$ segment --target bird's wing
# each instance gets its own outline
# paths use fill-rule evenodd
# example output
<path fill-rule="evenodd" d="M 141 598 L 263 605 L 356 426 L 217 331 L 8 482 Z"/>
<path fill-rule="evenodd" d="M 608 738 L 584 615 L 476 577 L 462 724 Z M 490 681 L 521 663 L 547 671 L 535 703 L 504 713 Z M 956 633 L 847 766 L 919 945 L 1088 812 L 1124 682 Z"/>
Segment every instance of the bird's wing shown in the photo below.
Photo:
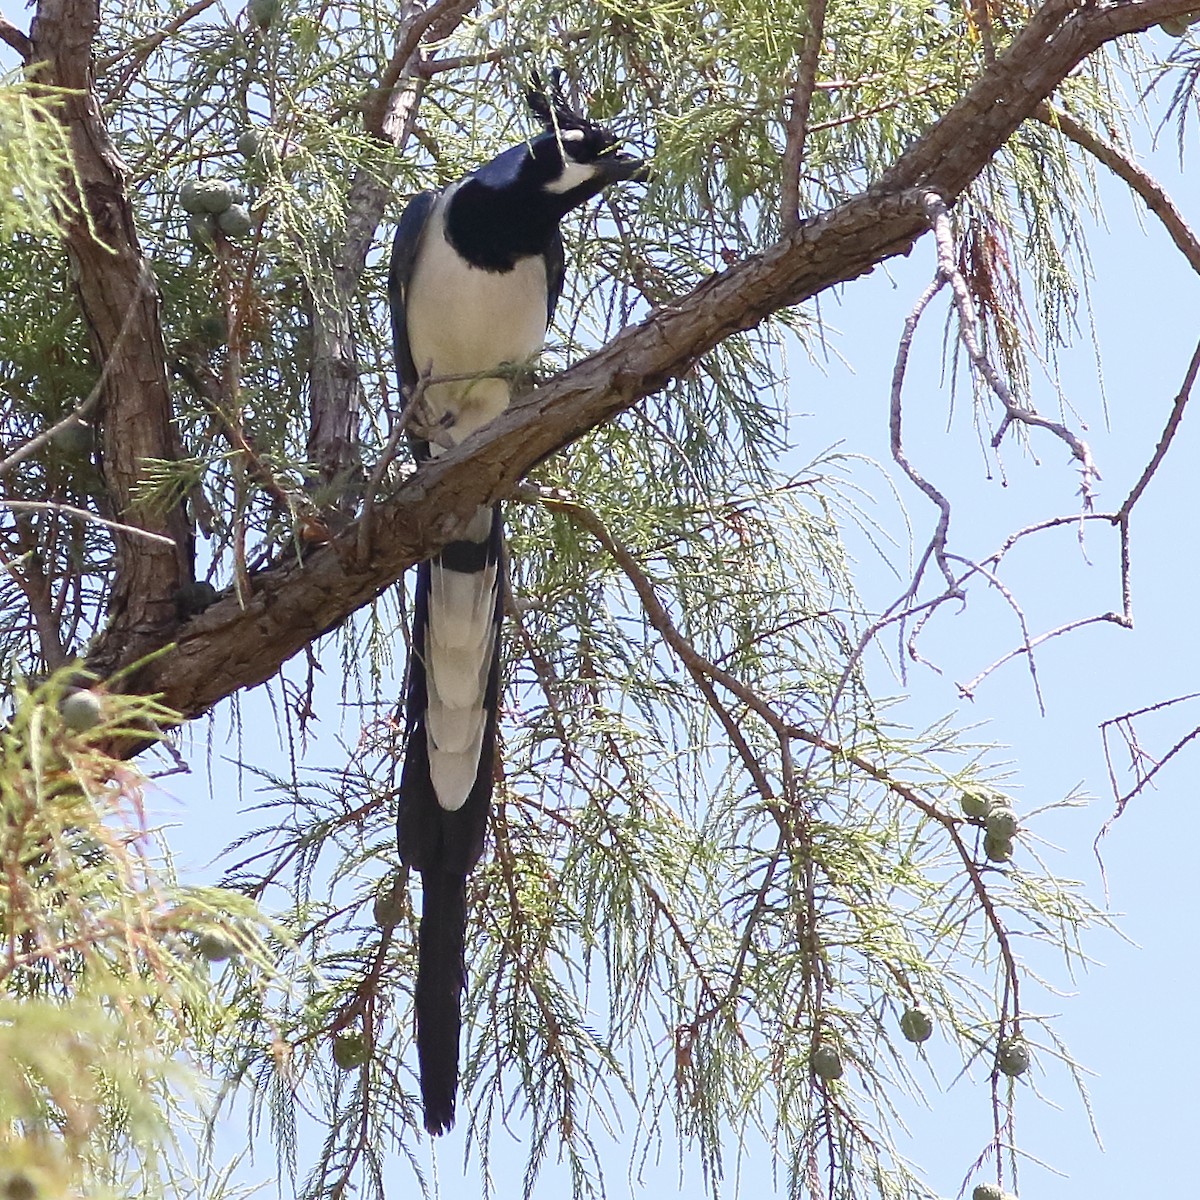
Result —
<path fill-rule="evenodd" d="M 556 306 L 561 294 L 565 278 L 565 253 L 561 236 L 556 226 L 552 238 L 543 255 L 547 279 L 547 329 L 552 325 Z"/>
<path fill-rule="evenodd" d="M 474 178 L 488 188 L 498 191 L 514 188 L 518 184 L 523 166 L 529 156 L 529 148 L 527 144 L 519 144 L 501 153 L 472 172 L 468 178 Z"/>
<path fill-rule="evenodd" d="M 421 239 L 431 211 L 438 195 L 436 191 L 425 191 L 415 196 L 402 213 L 394 238 L 388 282 L 388 294 L 391 313 L 396 370 L 402 386 L 408 389 L 415 387 L 418 380 L 418 373 L 413 360 L 407 329 L 406 297 Z"/>

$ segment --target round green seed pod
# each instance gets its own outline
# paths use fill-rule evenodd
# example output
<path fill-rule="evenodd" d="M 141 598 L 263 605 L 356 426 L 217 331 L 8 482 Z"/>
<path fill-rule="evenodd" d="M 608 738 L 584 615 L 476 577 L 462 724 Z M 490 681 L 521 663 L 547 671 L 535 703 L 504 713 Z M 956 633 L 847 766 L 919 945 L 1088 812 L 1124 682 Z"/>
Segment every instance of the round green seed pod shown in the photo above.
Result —
<path fill-rule="evenodd" d="M 188 232 L 191 240 L 196 246 L 206 249 L 211 249 L 215 243 L 215 236 L 216 226 L 215 219 L 210 213 L 196 213 L 189 216 L 187 223 Z"/>
<path fill-rule="evenodd" d="M 82 458 L 90 454 L 93 444 L 92 428 L 85 422 L 75 418 L 56 431 L 50 441 L 52 448 L 65 457 L 75 459 Z"/>
<path fill-rule="evenodd" d="M 335 1065 L 340 1069 L 346 1071 L 358 1068 L 366 1061 L 367 1055 L 366 1042 L 361 1032 L 351 1031 L 337 1034 L 333 1040 L 332 1054 Z"/>
<path fill-rule="evenodd" d="M 66 696 L 60 701 L 59 709 L 66 726 L 74 732 L 85 732 L 97 726 L 103 718 L 103 708 L 99 697 L 93 691 L 82 689 Z"/>
<path fill-rule="evenodd" d="M 282 8 L 281 0 L 249 0 L 246 9 L 247 16 L 251 24 L 259 28 L 266 29 L 278 16 Z"/>
<path fill-rule="evenodd" d="M 1031 1062 L 1031 1057 L 1027 1046 L 1021 1037 L 1013 1037 L 1006 1040 L 1000 1045 L 997 1056 L 997 1066 L 1002 1073 L 1011 1077 L 1019 1076 L 1027 1071 Z"/>
<path fill-rule="evenodd" d="M 217 228 L 229 238 L 240 238 L 245 236 L 251 231 L 253 223 L 248 210 L 241 204 L 234 204 L 216 217 Z"/>
<path fill-rule="evenodd" d="M 1010 861 L 1014 848 L 1013 841 L 1008 838 L 998 838 L 989 833 L 984 837 L 984 852 L 988 860 L 999 863 Z"/>
<path fill-rule="evenodd" d="M 243 132 L 239 137 L 236 143 L 236 148 L 245 160 L 252 160 L 258 155 L 263 141 L 263 131 L 256 127 L 251 127 Z"/>
<path fill-rule="evenodd" d="M 960 797 L 960 805 L 964 815 L 970 818 L 979 819 L 986 818 L 991 808 L 991 800 L 986 794 L 963 792 Z"/>
<path fill-rule="evenodd" d="M 1007 806 L 995 806 L 987 815 L 985 824 L 987 833 L 993 837 L 1011 839 L 1017 834 L 1019 823 L 1015 810 Z"/>
<path fill-rule="evenodd" d="M 983 1183 L 975 1186 L 972 1193 L 972 1200 L 1009 1200 L 1008 1194 L 1003 1191 L 998 1185 L 990 1183 Z"/>
<path fill-rule="evenodd" d="M 195 214 L 203 211 L 200 205 L 199 198 L 202 181 L 198 179 L 188 179 L 182 184 L 179 194 L 179 202 L 184 211 L 190 214 Z"/>
<path fill-rule="evenodd" d="M 216 963 L 223 962 L 234 956 L 237 952 L 237 946 L 227 937 L 219 933 L 210 931 L 201 934 L 196 943 L 196 949 L 199 956 L 209 963 Z"/>
<path fill-rule="evenodd" d="M 821 1043 L 812 1053 L 811 1062 L 814 1073 L 823 1080 L 832 1081 L 841 1078 L 844 1072 L 844 1067 L 837 1049 L 831 1043 Z"/>
<path fill-rule="evenodd" d="M 238 150 L 249 166 L 265 168 L 273 168 L 279 163 L 279 148 L 275 139 L 268 128 L 250 127 L 240 136 L 236 144 Z"/>
<path fill-rule="evenodd" d="M 405 914 L 405 899 L 402 885 L 398 881 L 384 886 L 375 896 L 372 911 L 374 922 L 381 929 L 391 929 L 402 920 Z"/>
<path fill-rule="evenodd" d="M 1190 23 L 1185 16 L 1168 17 L 1159 23 L 1159 28 L 1165 33 L 1172 37 L 1178 38 L 1183 36 L 1186 32 Z"/>
<path fill-rule="evenodd" d="M 918 1044 L 928 1040 L 933 1031 L 933 1022 L 928 1012 L 918 1006 L 905 1010 L 900 1019 L 900 1028 L 903 1035 L 908 1041 Z"/>
<path fill-rule="evenodd" d="M 222 180 L 200 180 L 195 184 L 194 201 L 198 207 L 197 211 L 215 214 L 223 212 L 239 199 L 241 192 L 237 184 Z"/>

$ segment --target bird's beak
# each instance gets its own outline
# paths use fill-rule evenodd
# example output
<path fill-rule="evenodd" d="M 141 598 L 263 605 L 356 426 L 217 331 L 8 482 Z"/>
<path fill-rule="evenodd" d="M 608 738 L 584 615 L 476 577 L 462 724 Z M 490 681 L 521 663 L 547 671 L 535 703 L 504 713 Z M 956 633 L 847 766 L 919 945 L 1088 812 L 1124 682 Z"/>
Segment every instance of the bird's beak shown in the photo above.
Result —
<path fill-rule="evenodd" d="M 645 182 L 649 180 L 650 172 L 648 164 L 638 156 L 624 152 L 614 152 L 601 157 L 598 161 L 603 170 L 606 184 L 625 181 Z"/>

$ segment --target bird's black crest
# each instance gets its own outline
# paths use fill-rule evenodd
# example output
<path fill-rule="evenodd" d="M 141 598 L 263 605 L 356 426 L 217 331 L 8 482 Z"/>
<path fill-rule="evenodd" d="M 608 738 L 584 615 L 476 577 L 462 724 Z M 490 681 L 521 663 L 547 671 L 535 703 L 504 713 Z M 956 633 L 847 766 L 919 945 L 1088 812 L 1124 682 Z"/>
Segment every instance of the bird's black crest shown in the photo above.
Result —
<path fill-rule="evenodd" d="M 526 101 L 534 117 L 550 132 L 575 129 L 591 132 L 598 128 L 595 124 L 572 107 L 563 91 L 564 72 L 558 67 L 552 69 L 550 87 L 546 87 L 539 73 L 535 70 L 531 75 L 531 85 L 526 92 Z"/>

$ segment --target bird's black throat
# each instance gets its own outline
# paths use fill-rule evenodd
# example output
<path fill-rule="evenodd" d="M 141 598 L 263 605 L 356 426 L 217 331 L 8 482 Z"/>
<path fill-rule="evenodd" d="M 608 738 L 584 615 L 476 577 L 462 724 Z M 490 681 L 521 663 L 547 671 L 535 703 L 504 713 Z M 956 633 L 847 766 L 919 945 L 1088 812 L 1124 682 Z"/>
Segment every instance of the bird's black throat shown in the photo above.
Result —
<path fill-rule="evenodd" d="M 471 265 L 483 270 L 499 273 L 510 271 L 520 259 L 544 255 L 551 243 L 565 209 L 561 197 L 524 189 L 500 191 L 468 178 L 455 192 L 447 205 L 445 223 L 447 237 L 454 249 Z"/>

